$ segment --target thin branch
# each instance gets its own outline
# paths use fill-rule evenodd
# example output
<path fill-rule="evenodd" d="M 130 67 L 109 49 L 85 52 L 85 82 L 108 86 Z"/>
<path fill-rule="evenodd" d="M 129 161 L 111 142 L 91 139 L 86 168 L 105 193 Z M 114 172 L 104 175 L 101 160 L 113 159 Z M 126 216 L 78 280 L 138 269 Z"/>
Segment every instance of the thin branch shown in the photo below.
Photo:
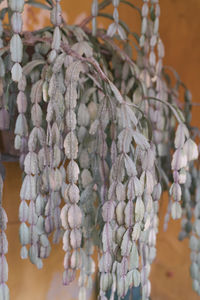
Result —
<path fill-rule="evenodd" d="M 191 105 L 194 106 L 200 106 L 200 101 L 199 103 L 195 102 L 191 102 Z"/>

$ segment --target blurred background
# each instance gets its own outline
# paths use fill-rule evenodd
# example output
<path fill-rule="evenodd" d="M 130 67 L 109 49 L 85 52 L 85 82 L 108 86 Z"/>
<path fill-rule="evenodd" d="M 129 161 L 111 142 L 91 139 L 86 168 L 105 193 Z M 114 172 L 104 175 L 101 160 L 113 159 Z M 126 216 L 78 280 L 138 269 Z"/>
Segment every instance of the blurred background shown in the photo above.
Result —
<path fill-rule="evenodd" d="M 4 189 L 4 207 L 7 212 L 9 221 L 8 226 L 7 233 L 9 244 L 8 262 L 9 266 L 9 279 L 8 283 L 10 290 L 12 300 L 78 300 L 78 294 L 77 281 L 68 287 L 62 287 L 63 260 L 64 254 L 61 243 L 53 246 L 51 256 L 44 262 L 44 266 L 42 270 L 37 270 L 28 260 L 24 261 L 20 259 L 20 246 L 18 236 L 18 231 L 19 225 L 18 218 L 19 194 L 21 182 L 21 172 L 17 162 L 5 162 L 6 172 L 6 177 Z M 193 97 L 193 102 L 198 103 L 193 109 L 193 125 L 200 127 L 200 33 L 200 0 L 161 0 L 160 36 L 164 42 L 166 52 L 164 61 L 165 65 L 173 66 L 179 74 L 181 79 L 185 83 L 192 93 Z M 163 197 L 161 204 L 160 217 L 160 230 L 158 235 L 157 248 L 157 257 L 153 265 L 151 274 L 152 290 L 152 300 L 195 300 L 200 299 L 192 290 L 192 284 L 189 273 L 190 260 L 189 255 L 188 240 L 181 242 L 177 239 L 180 228 L 180 222 L 176 221 L 170 221 L 167 232 L 163 232 L 163 218 L 166 211 L 167 201 L 167 197 Z M 77 0 L 71 1 L 63 0 L 61 3 L 63 7 L 65 21 L 70 24 L 79 23 L 90 14 L 91 0 Z M 27 5 L 24 16 L 24 24 L 26 30 L 34 30 L 42 27 L 48 24 L 49 16 L 48 12 L 33 8 Z M 140 32 L 140 19 L 136 12 L 126 8 L 124 4 L 120 4 L 120 18 L 126 21 L 133 31 Z M 88 294 L 88 300 L 96 299 L 95 293 Z M 103 19 L 99 19 L 99 25 L 104 27 L 107 23 Z M 1 137 L 5 142 L 9 135 L 5 132 Z M 142 1 L 136 0 L 130 0 L 135 4 L 140 6 Z"/>

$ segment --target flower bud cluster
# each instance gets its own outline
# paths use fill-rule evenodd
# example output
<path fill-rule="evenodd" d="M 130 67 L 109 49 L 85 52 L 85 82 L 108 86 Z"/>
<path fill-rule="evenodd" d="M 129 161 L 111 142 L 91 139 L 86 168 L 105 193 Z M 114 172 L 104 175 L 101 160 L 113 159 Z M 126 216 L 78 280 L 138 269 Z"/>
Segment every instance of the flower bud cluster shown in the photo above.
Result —
<path fill-rule="evenodd" d="M 1 173 L 0 176 L 0 298 L 4 300 L 8 300 L 10 299 L 9 295 L 9 291 L 8 287 L 6 283 L 8 280 L 8 266 L 5 254 L 6 255 L 8 251 L 8 243 L 5 231 L 7 228 L 7 224 L 8 220 L 7 215 L 3 207 L 2 206 L 3 183 L 3 179 Z"/>
<path fill-rule="evenodd" d="M 112 3 L 114 7 L 113 15 L 114 23 L 111 23 L 108 28 L 107 32 L 108 36 L 113 37 L 117 32 L 119 36 L 122 40 L 124 40 L 126 39 L 126 33 L 124 29 L 119 23 L 119 16 L 118 7 L 120 3 L 120 0 L 112 0 Z"/>
<path fill-rule="evenodd" d="M 11 24 L 13 33 L 13 35 L 10 41 L 10 45 L 11 59 L 14 63 L 14 64 L 11 71 L 12 75 L 12 80 L 17 82 L 21 79 L 22 75 L 22 68 L 20 63 L 22 62 L 23 52 L 23 43 L 20 34 L 22 30 L 23 21 L 22 20 L 22 14 L 24 7 L 24 0 L 9 0 L 8 3 L 10 8 L 12 12 L 11 20 Z"/>

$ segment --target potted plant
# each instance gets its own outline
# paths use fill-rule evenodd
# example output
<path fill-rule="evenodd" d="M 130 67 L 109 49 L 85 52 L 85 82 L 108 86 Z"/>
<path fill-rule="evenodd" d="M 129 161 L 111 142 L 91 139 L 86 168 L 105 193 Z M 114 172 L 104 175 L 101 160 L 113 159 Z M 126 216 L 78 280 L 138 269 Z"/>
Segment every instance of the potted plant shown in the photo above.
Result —
<path fill-rule="evenodd" d="M 131 1 L 119 0 L 93 0 L 91 8 L 92 15 L 88 17 L 78 26 L 65 24 L 61 11 L 60 0 L 46 0 L 44 4 L 38 1 L 8 0 L 8 4 L 0 13 L 1 22 L 0 31 L 0 97 L 1 101 L 0 118 L 1 130 L 12 128 L 12 122 L 16 119 L 14 127 L 14 146 L 17 151 L 23 174 L 23 181 L 20 193 L 21 202 L 19 207 L 21 254 L 22 260 L 27 258 L 40 269 L 51 251 L 50 235 L 54 236 L 52 242 L 57 243 L 62 237 L 65 254 L 64 263 L 63 283 L 69 285 L 74 279 L 79 269 L 79 300 L 86 300 L 86 289 L 92 288 L 92 275 L 96 269 L 93 258 L 94 246 L 99 251 L 97 288 L 98 298 L 102 300 L 129 297 L 136 292 L 135 288 L 140 287 L 142 299 L 149 299 L 151 290 L 149 275 L 152 263 L 156 255 L 156 237 L 158 229 L 159 200 L 164 190 L 169 191 L 169 203 L 166 222 L 170 215 L 174 219 L 183 218 L 180 239 L 190 236 L 191 258 L 191 272 L 194 290 L 200 293 L 199 281 L 200 191 L 200 174 L 198 162 L 198 147 L 194 140 L 199 134 L 199 130 L 190 126 L 191 112 L 191 97 L 190 93 L 174 71 L 176 84 L 172 85 L 171 74 L 163 64 L 164 48 L 159 32 L 160 5 L 158 0 L 144 1 L 139 9 Z M 22 17 L 24 6 L 28 4 L 49 10 L 52 26 L 31 32 L 23 31 Z M 5 256 L 8 250 L 8 242 L 5 234 L 7 217 L 1 201 L 0 212 L 1 217 L 0 250 L 0 299 L 5 300 L 9 299 L 9 291 L 6 284 L 8 277 L 8 268 Z M 133 33 L 120 18 L 119 2 L 126 4 L 128 9 L 139 11 L 141 18 L 141 34 Z M 108 29 L 99 29 L 97 22 L 98 16 L 107 17 L 112 20 Z M 184 89 L 185 99 L 184 109 L 180 107 L 179 96 L 180 89 Z M 113 15 L 104 14 L 104 10 L 109 5 L 113 5 Z M 133 56 L 132 44 L 137 51 L 137 56 Z M 3 186 L 3 180 L 1 176 L 1 197 Z M 92 30 L 87 25 L 92 21 Z M 9 16 L 6 24 L 5 16 Z"/>

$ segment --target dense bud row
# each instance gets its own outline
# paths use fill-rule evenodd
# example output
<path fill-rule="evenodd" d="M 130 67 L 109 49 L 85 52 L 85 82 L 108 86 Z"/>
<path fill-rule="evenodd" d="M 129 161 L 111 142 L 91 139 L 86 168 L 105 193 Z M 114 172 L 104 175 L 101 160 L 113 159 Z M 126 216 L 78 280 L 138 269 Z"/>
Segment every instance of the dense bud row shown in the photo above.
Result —
<path fill-rule="evenodd" d="M 112 4 L 114 8 L 113 15 L 114 23 L 111 23 L 108 28 L 107 32 L 108 36 L 113 37 L 117 32 L 119 36 L 122 40 L 124 40 L 126 39 L 126 33 L 124 29 L 119 23 L 119 16 L 118 7 L 120 3 L 120 0 L 112 0 Z"/>
<path fill-rule="evenodd" d="M 65 256 L 64 265 L 65 270 L 63 276 L 63 283 L 67 285 L 75 278 L 76 270 L 80 268 L 81 264 L 81 259 L 80 250 L 82 238 L 82 232 L 81 228 L 83 215 L 79 206 L 79 189 L 77 184 L 80 172 L 79 166 L 76 161 L 78 156 L 78 141 L 75 130 L 76 126 L 73 125 L 77 123 L 74 113 L 76 106 L 78 96 L 77 92 L 78 86 L 78 79 L 81 72 L 84 72 L 84 68 L 80 61 L 76 61 L 71 58 L 71 61 L 67 67 L 65 75 L 65 84 L 66 88 L 65 99 L 66 112 L 65 110 L 66 119 L 68 124 L 67 129 L 67 133 L 64 139 L 64 149 L 66 157 L 69 161 L 66 172 L 68 184 L 65 188 L 64 193 L 66 196 L 64 200 L 66 203 L 61 212 L 61 219 L 65 232 L 63 238 L 63 247 L 66 252 Z M 68 119 L 74 119 L 74 122 L 68 122 Z"/>
<path fill-rule="evenodd" d="M 8 287 L 6 283 L 8 280 L 8 266 L 5 254 L 6 255 L 8 251 L 8 243 L 5 231 L 7 228 L 7 224 L 8 220 L 7 215 L 5 211 L 2 206 L 3 183 L 3 179 L 1 173 L 0 176 L 0 299 L 5 300 L 9 300 L 9 291 Z"/>
<path fill-rule="evenodd" d="M 97 18 L 96 18 L 98 15 L 98 0 L 93 0 L 91 8 L 92 18 L 93 16 L 92 21 L 92 33 L 95 37 L 96 34 L 97 26 Z"/>
<path fill-rule="evenodd" d="M 200 174 L 199 169 L 195 169 L 196 172 L 195 177 L 194 183 L 195 189 L 195 206 L 193 214 L 194 216 L 194 221 L 192 225 L 192 233 L 191 231 L 189 246 L 191 250 L 190 258 L 191 260 L 190 270 L 190 274 L 192 278 L 192 284 L 194 291 L 196 291 L 200 296 L 200 282 L 199 278 L 200 266 L 200 256 L 199 252 L 200 248 L 199 240 L 200 234 L 200 184 L 199 186 L 200 178 Z"/>
<path fill-rule="evenodd" d="M 14 63 L 14 64 L 11 71 L 13 81 L 19 82 L 22 76 L 22 68 L 20 64 L 22 61 L 23 51 L 23 47 L 22 38 L 21 40 L 20 34 L 22 30 L 22 23 L 23 25 L 22 18 L 22 14 L 24 7 L 24 0 L 9 0 L 8 2 L 9 6 L 12 11 L 11 23 L 13 32 L 14 33 L 10 41 L 10 46 L 11 58 Z"/>

